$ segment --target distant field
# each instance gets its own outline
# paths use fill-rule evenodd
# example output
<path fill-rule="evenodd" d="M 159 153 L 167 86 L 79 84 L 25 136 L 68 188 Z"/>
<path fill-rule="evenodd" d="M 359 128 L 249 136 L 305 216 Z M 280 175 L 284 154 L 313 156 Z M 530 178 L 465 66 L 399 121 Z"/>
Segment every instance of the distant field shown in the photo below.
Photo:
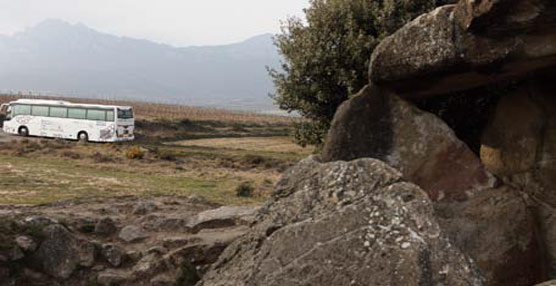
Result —
<path fill-rule="evenodd" d="M 64 100 L 79 103 L 88 103 L 112 105 L 132 106 L 139 119 L 165 118 L 168 119 L 179 119 L 186 118 L 192 120 L 232 122 L 271 124 L 288 124 L 298 119 L 292 117 L 251 113 L 248 112 L 230 111 L 219 109 L 194 107 L 190 106 L 164 104 L 141 102 L 119 101 L 92 99 L 60 97 L 20 96 L 18 95 L 0 95 L 0 103 L 8 102 L 22 98 L 47 99 Z"/>

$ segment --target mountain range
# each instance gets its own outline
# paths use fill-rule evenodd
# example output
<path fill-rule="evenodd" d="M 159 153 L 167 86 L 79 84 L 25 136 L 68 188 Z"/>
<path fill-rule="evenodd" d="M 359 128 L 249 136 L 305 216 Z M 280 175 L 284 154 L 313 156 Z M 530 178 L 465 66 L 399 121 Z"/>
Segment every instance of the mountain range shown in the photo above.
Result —
<path fill-rule="evenodd" d="M 60 20 L 48 20 L 11 36 L 0 36 L 0 91 L 29 92 L 64 96 L 159 102 L 255 111 L 268 111 L 276 109 L 269 94 L 275 90 L 265 67 L 279 67 L 280 57 L 273 43 L 271 34 L 260 35 L 239 43 L 219 46 L 175 47 L 143 40 L 117 36 L 99 32 L 81 24 L 70 24 Z"/>

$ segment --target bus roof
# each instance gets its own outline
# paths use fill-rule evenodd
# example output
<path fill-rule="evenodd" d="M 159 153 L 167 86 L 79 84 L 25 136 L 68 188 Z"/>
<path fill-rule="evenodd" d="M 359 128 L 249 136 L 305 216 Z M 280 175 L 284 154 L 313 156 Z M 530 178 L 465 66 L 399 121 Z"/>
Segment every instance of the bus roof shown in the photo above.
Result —
<path fill-rule="evenodd" d="M 96 108 L 112 108 L 131 109 L 131 107 L 129 106 L 102 105 L 98 104 L 91 104 L 73 103 L 68 101 L 58 100 L 31 99 L 18 99 L 18 100 L 10 102 L 10 104 L 21 104 L 38 105 L 61 106 L 73 107 Z"/>

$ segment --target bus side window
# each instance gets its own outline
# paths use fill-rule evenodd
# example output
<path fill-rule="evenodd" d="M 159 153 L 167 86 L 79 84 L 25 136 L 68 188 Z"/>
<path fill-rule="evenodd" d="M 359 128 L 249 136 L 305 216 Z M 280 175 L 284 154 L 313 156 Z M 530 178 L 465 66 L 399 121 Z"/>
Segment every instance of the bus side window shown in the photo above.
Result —
<path fill-rule="evenodd" d="M 101 121 L 105 121 L 106 119 L 105 111 L 103 110 L 88 109 L 87 112 L 87 119 L 90 120 Z"/>
<path fill-rule="evenodd" d="M 13 112 L 14 116 L 21 115 L 31 115 L 31 106 L 29 105 L 21 105 L 19 104 L 14 106 L 14 110 Z"/>
<path fill-rule="evenodd" d="M 114 122 L 114 111 L 106 111 L 106 121 L 110 122 Z"/>
<path fill-rule="evenodd" d="M 48 106 L 44 106 L 34 105 L 31 109 L 31 114 L 35 116 L 40 116 L 47 117 L 49 114 L 49 108 Z"/>
<path fill-rule="evenodd" d="M 65 107 L 50 107 L 50 113 L 49 111 L 50 117 L 65 118 L 67 117 L 68 109 Z"/>
<path fill-rule="evenodd" d="M 68 108 L 68 118 L 77 119 L 86 119 L 86 109 L 78 108 Z"/>

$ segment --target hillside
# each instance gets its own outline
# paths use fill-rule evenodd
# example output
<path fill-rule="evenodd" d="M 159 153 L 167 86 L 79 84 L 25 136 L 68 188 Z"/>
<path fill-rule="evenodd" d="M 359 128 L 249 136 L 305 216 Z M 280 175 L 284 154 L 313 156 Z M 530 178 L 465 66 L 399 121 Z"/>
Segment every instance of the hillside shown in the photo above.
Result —
<path fill-rule="evenodd" d="M 0 36 L 0 88 L 4 91 L 27 91 L 84 97 L 97 97 L 122 100 L 146 100 L 160 102 L 254 110 L 268 110 L 275 109 L 268 94 L 273 91 L 272 83 L 266 72 L 266 66 L 278 66 L 279 56 L 272 43 L 272 36 L 268 34 L 261 35 L 236 44 L 220 46 L 178 48 L 152 42 L 100 33 L 81 24 L 73 25 L 57 20 L 47 20 L 36 26 L 11 36 Z"/>

